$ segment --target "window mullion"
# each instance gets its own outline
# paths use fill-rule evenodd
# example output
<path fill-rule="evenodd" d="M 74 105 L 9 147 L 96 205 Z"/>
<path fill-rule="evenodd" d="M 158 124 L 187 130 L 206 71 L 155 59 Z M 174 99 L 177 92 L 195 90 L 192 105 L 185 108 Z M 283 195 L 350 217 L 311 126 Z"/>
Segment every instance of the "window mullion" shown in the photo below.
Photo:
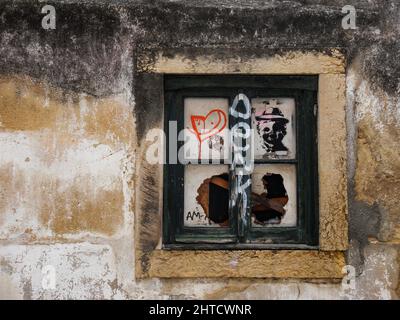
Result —
<path fill-rule="evenodd" d="M 233 172 L 233 181 L 231 191 L 231 200 L 233 213 L 237 218 L 237 229 L 239 242 L 246 242 L 250 224 L 251 178 L 250 176 L 252 166 L 251 159 L 251 106 L 248 98 L 244 93 L 239 93 L 235 98 L 229 110 L 232 125 L 231 130 L 232 161 L 231 168 L 231 172 Z"/>

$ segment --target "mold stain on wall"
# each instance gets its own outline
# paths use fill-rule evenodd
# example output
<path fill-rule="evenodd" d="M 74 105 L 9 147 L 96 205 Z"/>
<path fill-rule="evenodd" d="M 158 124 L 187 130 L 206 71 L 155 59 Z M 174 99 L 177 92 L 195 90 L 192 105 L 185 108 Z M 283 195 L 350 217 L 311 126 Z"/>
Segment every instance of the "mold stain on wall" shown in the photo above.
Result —
<path fill-rule="evenodd" d="M 85 95 L 79 95 L 54 89 L 46 84 L 39 83 L 28 78 L 3 78 L 0 87 L 1 96 L 0 105 L 0 133 L 2 144 L 2 182 L 0 208 L 3 219 L 2 237 L 7 237 L 7 228 L 23 231 L 23 227 L 47 234 L 63 235 L 71 233 L 90 232 L 112 236 L 122 227 L 124 218 L 123 209 L 124 203 L 123 184 L 121 172 L 124 159 L 131 148 L 133 133 L 133 123 L 129 109 L 119 96 L 99 99 Z M 14 213 L 13 217 L 4 218 L 10 209 Z"/>

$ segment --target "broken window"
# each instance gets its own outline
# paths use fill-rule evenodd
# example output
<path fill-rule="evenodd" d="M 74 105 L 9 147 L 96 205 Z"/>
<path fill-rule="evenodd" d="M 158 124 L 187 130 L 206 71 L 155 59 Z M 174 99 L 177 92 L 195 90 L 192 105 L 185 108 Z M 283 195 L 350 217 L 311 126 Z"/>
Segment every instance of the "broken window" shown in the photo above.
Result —
<path fill-rule="evenodd" d="M 220 165 L 212 165 L 208 166 L 196 165 L 186 165 L 185 170 L 184 201 L 184 225 L 193 227 L 198 226 L 223 227 L 228 226 L 229 214 L 229 181 L 228 166 Z"/>
<path fill-rule="evenodd" d="M 252 204 L 251 208 L 252 224 L 255 227 L 259 227 L 286 226 L 291 227 L 296 226 L 297 218 L 296 171 L 295 165 L 277 164 L 263 164 L 256 165 L 252 177 L 252 195 L 251 193 Z"/>
<path fill-rule="evenodd" d="M 314 247 L 318 244 L 317 173 L 316 105 L 318 76 L 165 76 L 165 126 L 168 138 L 168 155 L 165 167 L 163 242 L 165 248 L 231 248 Z"/>

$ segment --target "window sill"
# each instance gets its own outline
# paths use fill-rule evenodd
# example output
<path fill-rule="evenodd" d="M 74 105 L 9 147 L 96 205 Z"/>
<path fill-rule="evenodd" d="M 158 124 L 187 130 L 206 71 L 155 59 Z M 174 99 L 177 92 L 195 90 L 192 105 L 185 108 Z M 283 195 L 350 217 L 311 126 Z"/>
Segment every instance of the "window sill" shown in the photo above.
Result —
<path fill-rule="evenodd" d="M 298 250 L 196 250 L 162 250 L 158 249 L 151 252 L 147 257 L 147 268 L 136 267 L 136 274 L 137 278 L 155 277 L 160 278 L 285 278 L 318 279 L 339 279 L 343 277 L 342 270 L 345 264 L 344 252 L 338 251 Z M 143 254 L 139 252 L 140 257 Z"/>
<path fill-rule="evenodd" d="M 190 248 L 184 243 L 176 243 L 174 244 L 164 244 L 162 248 L 164 250 L 188 250 L 186 251 L 195 250 L 317 250 L 320 248 L 317 246 L 313 246 L 302 244 L 283 244 L 261 243 L 222 243 L 218 244 L 212 243 L 204 243 L 190 244 Z"/>

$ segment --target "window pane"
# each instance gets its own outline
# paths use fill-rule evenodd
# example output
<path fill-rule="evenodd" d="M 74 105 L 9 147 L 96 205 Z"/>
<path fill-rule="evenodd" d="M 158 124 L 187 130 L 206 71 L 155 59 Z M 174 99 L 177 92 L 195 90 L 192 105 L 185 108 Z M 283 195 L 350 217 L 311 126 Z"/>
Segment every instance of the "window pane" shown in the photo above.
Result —
<path fill-rule="evenodd" d="M 228 227 L 229 223 L 229 185 L 228 166 L 224 165 L 187 165 L 185 167 L 184 206 L 184 226 L 219 227 Z"/>
<path fill-rule="evenodd" d="M 228 159 L 229 151 L 229 140 L 228 109 L 229 101 L 225 98 L 184 98 L 184 125 L 185 129 L 184 134 L 184 160 L 217 159 Z"/>
<path fill-rule="evenodd" d="M 287 164 L 260 164 L 255 166 L 252 176 L 252 191 L 251 218 L 253 227 L 279 227 L 296 226 L 297 218 L 296 178 L 296 169 L 295 165 Z"/>
<path fill-rule="evenodd" d="M 254 140 L 255 145 L 254 150 L 255 159 L 294 159 L 296 156 L 295 118 L 295 102 L 293 98 L 264 98 L 255 98 L 251 100 L 253 110 L 252 117 L 252 125 L 255 137 Z"/>

